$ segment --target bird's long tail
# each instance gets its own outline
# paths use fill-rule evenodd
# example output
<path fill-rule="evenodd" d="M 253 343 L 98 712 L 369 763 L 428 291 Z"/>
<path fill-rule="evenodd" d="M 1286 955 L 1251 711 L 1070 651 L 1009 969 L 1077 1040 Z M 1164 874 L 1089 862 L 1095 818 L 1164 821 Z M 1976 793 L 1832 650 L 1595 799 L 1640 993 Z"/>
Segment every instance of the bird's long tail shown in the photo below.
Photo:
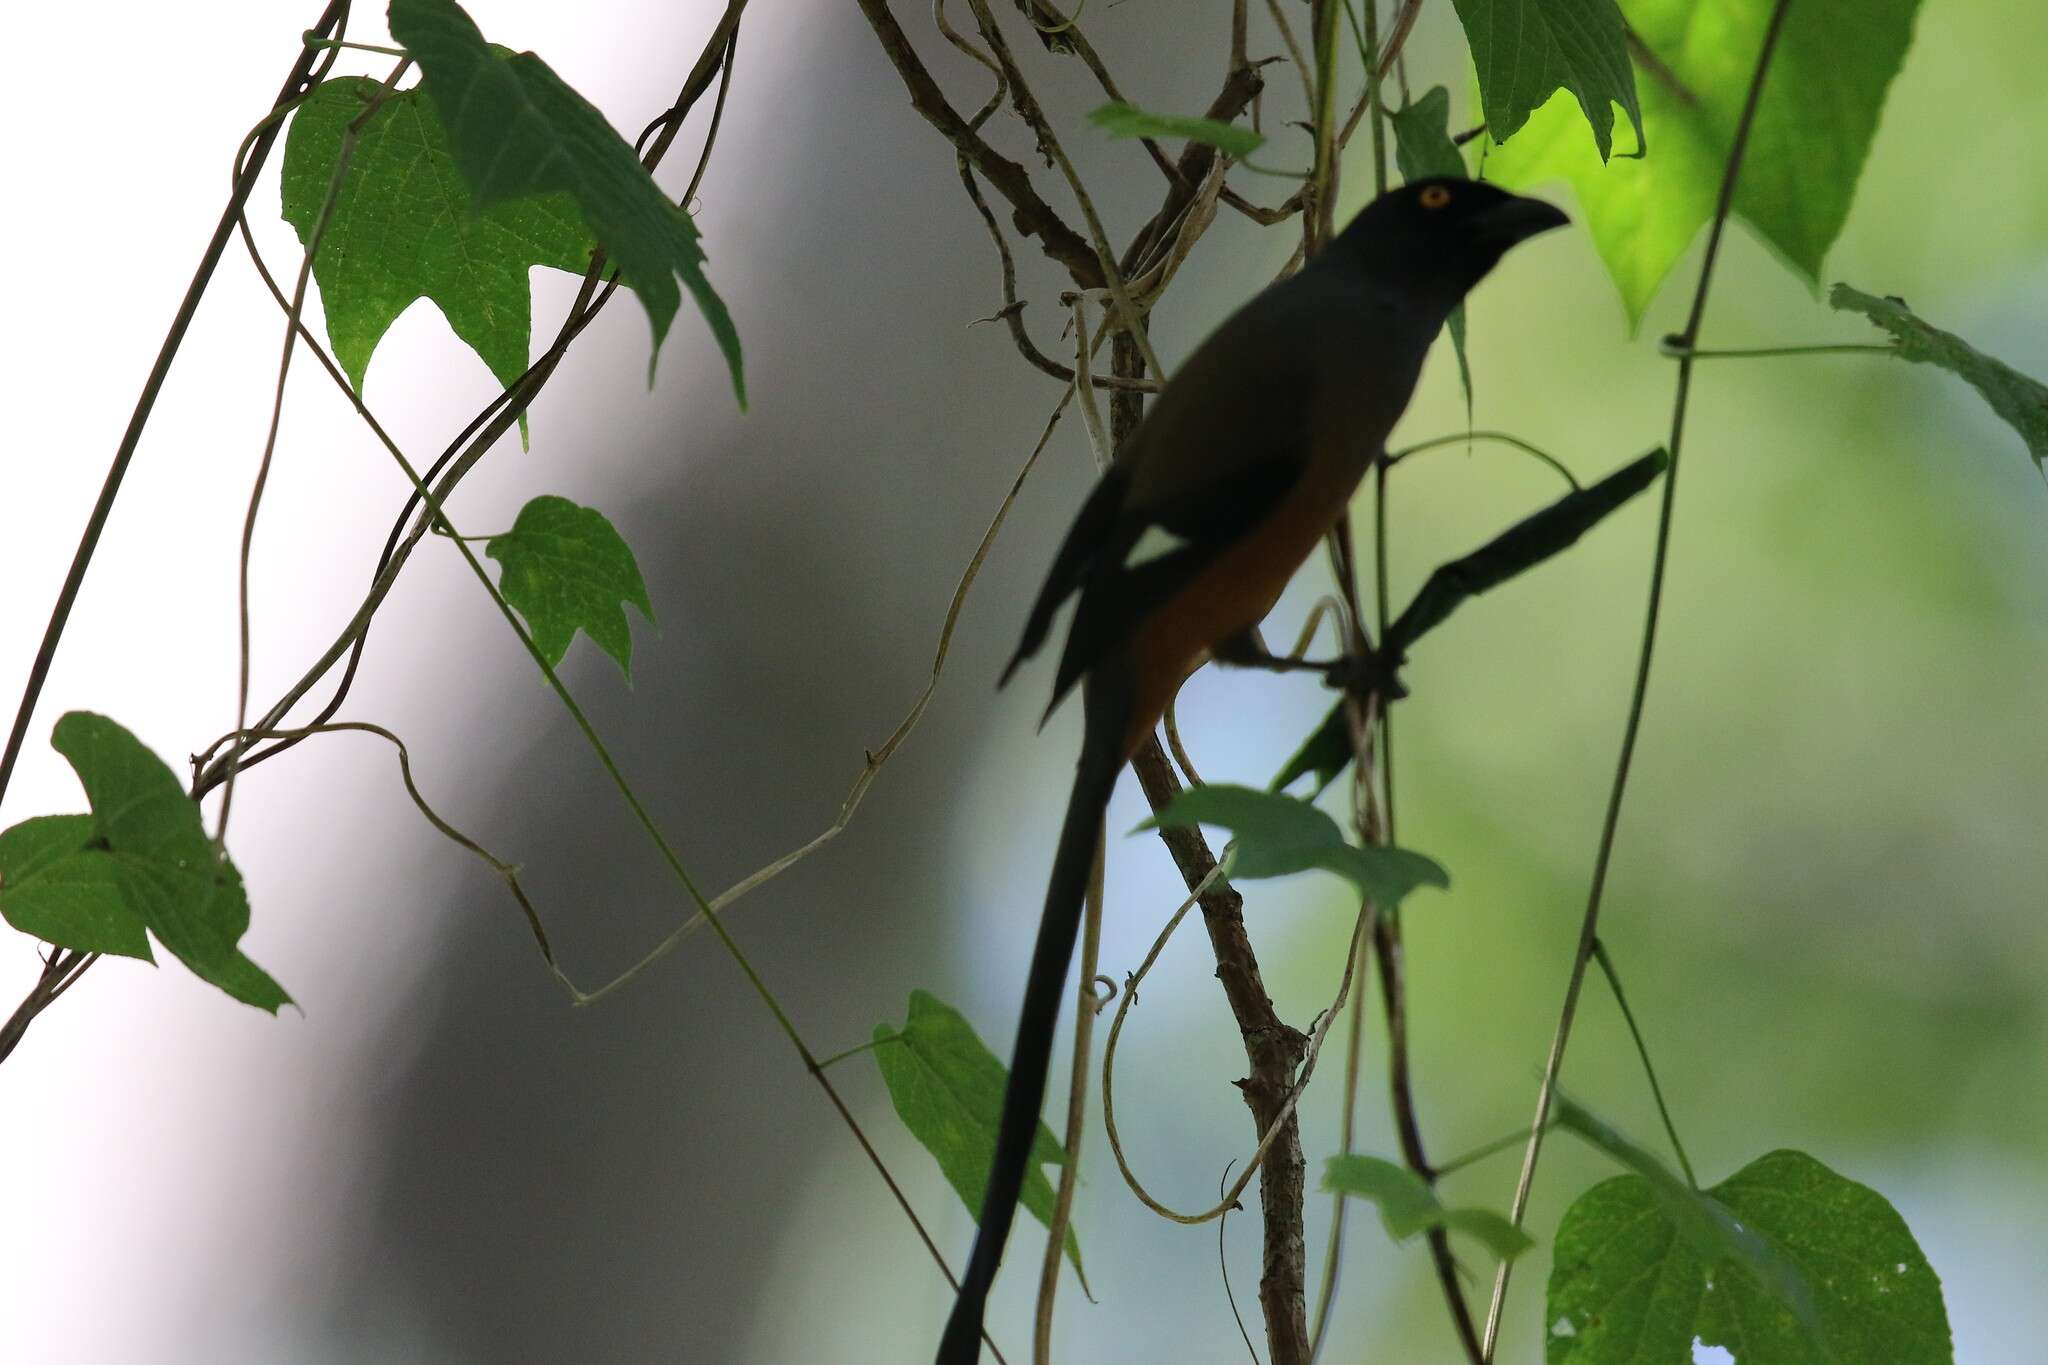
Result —
<path fill-rule="evenodd" d="M 1098 696 L 1090 696 L 1087 734 L 1054 860 L 1039 932 L 1031 962 L 990 1173 L 973 1250 L 937 1355 L 937 1365 L 976 1365 L 985 1306 L 1013 1222 L 1041 1112 L 1053 1039 L 1106 806 L 1123 762 L 1121 708 L 1101 705 Z"/>

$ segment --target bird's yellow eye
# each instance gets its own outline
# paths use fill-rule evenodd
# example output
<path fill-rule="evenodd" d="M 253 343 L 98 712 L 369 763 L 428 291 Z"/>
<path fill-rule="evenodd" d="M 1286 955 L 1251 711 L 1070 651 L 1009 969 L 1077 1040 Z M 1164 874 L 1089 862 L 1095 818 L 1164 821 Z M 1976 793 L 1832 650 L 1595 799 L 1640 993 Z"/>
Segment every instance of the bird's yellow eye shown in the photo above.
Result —
<path fill-rule="evenodd" d="M 1432 185 L 1423 189 L 1418 196 L 1420 204 L 1427 209 L 1433 210 L 1442 208 L 1450 202 L 1453 196 L 1450 189 L 1441 185 Z"/>

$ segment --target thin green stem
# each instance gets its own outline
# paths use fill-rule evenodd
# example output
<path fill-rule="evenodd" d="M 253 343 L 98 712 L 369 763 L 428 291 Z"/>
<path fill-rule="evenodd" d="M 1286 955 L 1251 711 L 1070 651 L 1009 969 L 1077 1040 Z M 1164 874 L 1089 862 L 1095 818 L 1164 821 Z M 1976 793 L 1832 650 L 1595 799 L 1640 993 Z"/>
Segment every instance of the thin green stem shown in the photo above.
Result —
<path fill-rule="evenodd" d="M 1510 433 L 1492 430 L 1483 430 L 1457 433 L 1419 442 L 1388 454 L 1384 462 L 1386 466 L 1395 465 L 1412 456 L 1436 449 L 1478 441 L 1490 441 L 1508 446 L 1536 459 L 1554 471 L 1576 491 L 1582 488 L 1577 479 L 1560 459 L 1537 446 Z"/>
<path fill-rule="evenodd" d="M 247 505 L 238 557 L 238 672 L 235 727 L 238 735 L 246 728 L 249 703 L 252 643 L 250 596 L 254 536 L 279 437 L 288 376 L 299 338 L 300 322 L 316 256 L 331 221 L 364 129 L 413 63 L 403 54 L 381 87 L 345 130 L 319 211 L 308 233 L 289 305 L 269 420 L 261 456 Z M 246 737 L 232 745 L 216 823 L 215 843 L 225 843 L 239 766 L 236 762 L 248 744 Z"/>
<path fill-rule="evenodd" d="M 1743 359 L 1838 354 L 1897 354 L 1897 346 L 1887 343 L 1831 343 L 1754 348 L 1710 349 L 1704 350 L 1683 345 L 1679 336 L 1667 336 L 1660 341 L 1659 350 L 1662 355 L 1678 359 Z"/>
<path fill-rule="evenodd" d="M 1525 1215 L 1563 1059 L 1587 969 L 1598 941 L 1598 918 L 1617 835 L 1619 820 L 1644 711 L 1670 551 L 1678 473 L 1694 363 L 1691 354 L 1678 359 L 1669 450 L 1636 674 L 1597 851 L 1579 941 L 1544 1071 L 1510 1215 L 1517 1227 Z M 1687 323 L 1677 339 L 1686 352 L 1696 347 L 1718 255 L 1732 207 L 1738 177 L 1770 65 L 1790 6 L 1790 0 L 1777 0 L 1761 42 L 1752 80 L 1735 130 Z M 1497 1344 L 1512 1262 L 1502 1262 L 1496 1272 L 1483 1343 L 1485 1357 L 1490 1361 Z"/>
<path fill-rule="evenodd" d="M 887 1036 L 869 1041 L 846 1049 L 816 1062 L 817 1069 L 822 1071 L 852 1057 L 875 1050 L 886 1044 L 903 1041 L 901 1034 L 892 1034 Z"/>
<path fill-rule="evenodd" d="M 359 51 L 402 58 L 407 58 L 410 54 L 402 48 L 335 39 L 320 39 L 315 37 L 313 30 L 308 30 L 303 37 L 308 48 Z"/>
<path fill-rule="evenodd" d="M 1372 56 L 1364 72 L 1368 93 L 1368 116 L 1372 147 L 1375 194 L 1386 194 L 1388 187 L 1388 171 L 1385 139 L 1381 52 L 1376 0 L 1365 0 L 1364 7 L 1365 40 Z"/>
<path fill-rule="evenodd" d="M 1596 939 L 1594 946 L 1594 955 L 1614 996 L 1633 1039 L 1664 1128 L 1689 1185 L 1695 1189 L 1699 1188 L 1695 1172 L 1680 1138 L 1653 1065 L 1646 1042 L 1626 998 L 1618 972 L 1604 944 Z"/>
<path fill-rule="evenodd" d="M 1497 1139 L 1479 1146 L 1437 1165 L 1436 1174 L 1440 1179 L 1486 1158 L 1527 1142 L 1527 1129 L 1518 1129 Z"/>

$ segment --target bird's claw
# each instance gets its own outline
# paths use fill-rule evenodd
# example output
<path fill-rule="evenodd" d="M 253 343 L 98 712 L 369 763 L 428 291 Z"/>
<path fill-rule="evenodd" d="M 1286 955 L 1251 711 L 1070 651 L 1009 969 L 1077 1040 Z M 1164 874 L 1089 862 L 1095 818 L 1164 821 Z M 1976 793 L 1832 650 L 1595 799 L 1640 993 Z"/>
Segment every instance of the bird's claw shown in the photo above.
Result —
<path fill-rule="evenodd" d="M 1324 672 L 1325 685 L 1365 700 L 1376 696 L 1389 702 L 1406 697 L 1409 692 L 1398 676 L 1398 669 L 1405 661 L 1404 655 L 1389 659 L 1371 651 L 1359 654 L 1349 654 L 1331 664 Z"/>

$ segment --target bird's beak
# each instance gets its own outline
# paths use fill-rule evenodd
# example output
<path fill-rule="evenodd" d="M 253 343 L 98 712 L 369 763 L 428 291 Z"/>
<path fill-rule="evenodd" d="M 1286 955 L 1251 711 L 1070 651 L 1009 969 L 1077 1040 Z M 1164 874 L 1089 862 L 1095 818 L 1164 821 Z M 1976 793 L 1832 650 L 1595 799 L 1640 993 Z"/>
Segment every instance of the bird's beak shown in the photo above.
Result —
<path fill-rule="evenodd" d="M 1476 215 L 1471 221 L 1472 229 L 1481 241 L 1504 250 L 1540 233 L 1569 224 L 1569 218 L 1553 205 L 1537 199 L 1517 197 L 1505 201 Z"/>

